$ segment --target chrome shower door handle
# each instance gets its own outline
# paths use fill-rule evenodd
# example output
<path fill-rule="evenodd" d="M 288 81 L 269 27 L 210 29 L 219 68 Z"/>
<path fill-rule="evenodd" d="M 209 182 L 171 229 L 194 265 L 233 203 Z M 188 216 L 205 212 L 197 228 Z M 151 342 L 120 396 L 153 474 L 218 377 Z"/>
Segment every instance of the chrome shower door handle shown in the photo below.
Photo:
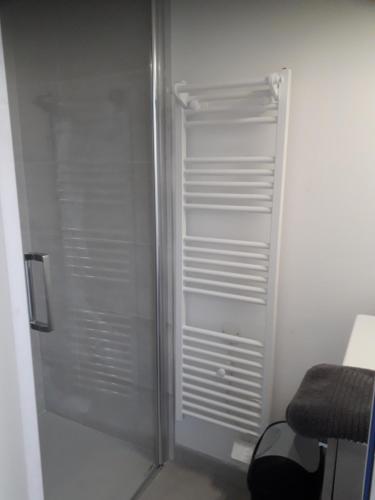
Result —
<path fill-rule="evenodd" d="M 25 265 L 26 281 L 29 315 L 30 327 L 35 330 L 42 332 L 51 332 L 53 329 L 53 325 L 50 300 L 51 287 L 50 264 L 49 254 L 40 253 L 26 253 L 24 256 Z M 36 310 L 34 293 L 32 265 L 33 261 L 41 263 L 43 271 L 43 282 L 45 294 L 46 321 L 39 321 L 36 317 Z"/>

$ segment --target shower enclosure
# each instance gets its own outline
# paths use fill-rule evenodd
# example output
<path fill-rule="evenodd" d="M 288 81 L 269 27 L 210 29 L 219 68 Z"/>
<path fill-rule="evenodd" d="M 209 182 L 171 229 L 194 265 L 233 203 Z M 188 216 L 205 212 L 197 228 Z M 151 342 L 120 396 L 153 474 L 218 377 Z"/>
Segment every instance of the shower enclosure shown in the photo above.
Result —
<path fill-rule="evenodd" d="M 44 486 L 46 500 L 102 500 L 131 498 L 162 459 L 160 347 L 161 313 L 160 253 L 161 235 L 158 157 L 159 149 L 157 94 L 159 60 L 157 26 L 160 16 L 150 0 L 125 1 L 119 0 L 40 0 L 36 2 L 8 0 L 0 8 L 12 127 L 27 283 Z"/>

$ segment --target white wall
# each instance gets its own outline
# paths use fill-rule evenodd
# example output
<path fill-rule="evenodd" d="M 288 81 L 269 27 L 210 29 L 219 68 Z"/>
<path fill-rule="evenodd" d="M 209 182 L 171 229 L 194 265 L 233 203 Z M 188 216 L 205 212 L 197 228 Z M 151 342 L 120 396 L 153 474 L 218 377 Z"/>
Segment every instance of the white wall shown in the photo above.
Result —
<path fill-rule="evenodd" d="M 26 473 L 21 422 L 19 394 L 16 367 L 15 348 L 12 336 L 13 332 L 10 315 L 10 301 L 7 286 L 8 277 L 7 270 L 4 264 L 5 260 L 4 237 L 2 227 L 0 224 L 0 310 L 1 324 L 0 347 L 0 500 L 23 500 L 27 498 L 26 487 Z"/>
<path fill-rule="evenodd" d="M 281 261 L 274 398 L 274 416 L 281 416 L 306 370 L 313 364 L 323 362 L 341 363 L 356 313 L 375 313 L 375 92 L 374 48 L 375 44 L 375 3 L 367 0 L 288 0 L 281 2 L 277 0 L 173 0 L 172 5 L 172 63 L 173 79 L 191 82 L 239 81 L 267 74 L 283 67 L 290 67 L 293 73 L 289 143 Z"/>

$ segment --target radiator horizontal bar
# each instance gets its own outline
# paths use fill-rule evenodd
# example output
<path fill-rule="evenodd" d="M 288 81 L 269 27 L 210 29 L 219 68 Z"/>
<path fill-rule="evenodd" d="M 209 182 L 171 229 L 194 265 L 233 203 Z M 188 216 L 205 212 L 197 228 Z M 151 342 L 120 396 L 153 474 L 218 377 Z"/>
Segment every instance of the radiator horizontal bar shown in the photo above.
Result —
<path fill-rule="evenodd" d="M 268 266 L 264 265 L 256 264 L 249 264 L 238 262 L 234 262 L 212 259 L 207 259 L 203 258 L 183 256 L 185 262 L 193 262 L 221 266 L 225 266 L 246 269 L 254 270 L 264 272 L 268 272 Z"/>
<path fill-rule="evenodd" d="M 250 345 L 262 349 L 264 346 L 262 342 L 244 337 L 215 331 L 186 325 L 184 325 L 183 328 L 184 331 L 195 333 L 218 338 L 229 341 Z"/>
<path fill-rule="evenodd" d="M 244 389 L 230 385 L 224 384 L 211 380 L 201 377 L 184 373 L 182 375 L 184 379 L 189 380 L 193 380 L 205 384 L 231 392 L 234 392 L 255 400 L 261 401 L 261 395 L 257 393 Z M 224 393 L 223 396 L 224 398 Z"/>
<path fill-rule="evenodd" d="M 256 389 L 261 389 L 261 384 L 253 381 L 241 379 L 241 378 L 231 375 L 226 375 L 220 380 L 223 380 L 252 387 Z M 208 375 L 214 377 L 218 377 L 217 371 L 211 370 L 190 365 L 186 364 L 183 364 L 183 369 L 190 370 L 197 373 Z M 259 398 L 259 393 L 258 396 Z"/>
<path fill-rule="evenodd" d="M 242 240 L 235 240 L 223 238 L 200 237 L 194 236 L 183 236 L 184 241 L 192 241 L 210 243 L 226 244 L 231 245 L 246 246 L 269 249 L 269 244 L 265 242 L 248 241 Z"/>
<path fill-rule="evenodd" d="M 183 396 L 197 401 L 200 401 L 213 406 L 216 406 L 240 413 L 255 418 L 261 418 L 260 412 L 257 412 L 242 408 L 238 406 L 225 403 L 221 401 L 216 400 L 201 396 L 194 393 L 183 390 Z"/>
<path fill-rule="evenodd" d="M 235 430 L 244 434 L 249 434 L 256 437 L 259 437 L 259 433 L 254 432 L 250 430 L 234 425 L 219 421 L 219 420 L 215 419 L 205 416 L 199 414 L 195 412 L 188 411 L 184 409 L 182 411 L 183 415 L 191 416 L 202 420 L 222 426 L 230 429 Z"/>
<path fill-rule="evenodd" d="M 191 157 L 185 158 L 184 162 L 185 164 L 218 163 L 228 164 L 231 163 L 262 163 L 271 164 L 275 162 L 275 157 L 271 156 L 234 156 L 232 157 Z"/>
<path fill-rule="evenodd" d="M 193 384 L 186 382 L 182 383 L 183 388 L 185 388 L 198 392 L 212 396 L 218 397 L 222 399 L 236 403 L 253 408 L 259 409 L 260 413 L 262 406 L 260 402 L 251 400 L 246 397 L 242 399 L 238 397 L 225 393 L 212 390 L 201 386 L 201 385 L 197 386 Z"/>
<path fill-rule="evenodd" d="M 265 288 L 261 287 L 250 286 L 224 282 L 220 281 L 210 280 L 185 276 L 184 279 L 185 282 L 193 283 L 211 286 L 215 286 L 237 290 L 242 291 L 246 291 L 263 294 L 267 294 L 267 290 Z"/>
<path fill-rule="evenodd" d="M 204 355 L 208 357 L 220 358 L 221 359 L 232 362 L 249 365 L 255 368 L 261 369 L 262 365 L 261 363 L 233 356 L 227 354 L 223 354 L 212 351 L 191 346 L 184 344 L 183 347 L 183 351 L 188 351 L 193 352 Z"/>
<path fill-rule="evenodd" d="M 253 116 L 256 113 L 261 113 L 267 111 L 269 104 L 262 106 L 262 110 L 258 107 L 250 106 L 251 107 L 246 106 L 249 102 L 249 98 L 251 98 L 251 94 L 248 92 L 246 93 L 239 93 L 233 94 L 227 93 L 218 95 L 200 94 L 192 96 L 190 101 L 198 101 L 200 105 L 203 105 L 201 109 L 203 113 L 205 105 L 215 103 L 215 105 L 222 103 L 225 105 L 231 102 L 229 101 L 247 101 L 242 103 L 242 107 L 236 111 L 240 110 L 242 113 L 245 109 L 252 113 Z M 253 87 L 252 92 L 258 91 L 257 92 L 259 96 L 261 91 L 264 96 L 268 96 L 269 92 L 267 88 L 259 88 L 257 89 Z M 193 109 L 189 108 L 190 109 L 185 110 L 186 115 L 188 116 L 196 114 Z M 213 109 L 206 108 L 205 113 L 209 112 Z M 228 106 L 222 111 L 229 111 Z M 198 108 L 195 112 L 199 112 Z M 216 110 L 216 106 L 214 109 Z"/>
<path fill-rule="evenodd" d="M 253 116 L 245 118 L 225 119 L 218 119 L 200 120 L 196 120 L 186 121 L 185 124 L 186 127 L 201 126 L 224 125 L 234 125 L 257 124 L 273 124 L 277 122 L 277 118 L 272 116 Z"/>
<path fill-rule="evenodd" d="M 259 276 L 242 274 L 236 273 L 232 273 L 223 271 L 209 270 L 204 268 L 188 267 L 183 267 L 184 272 L 188 272 L 192 273 L 210 275 L 214 276 L 231 278 L 250 281 L 264 283 L 268 283 L 265 277 Z"/>
<path fill-rule="evenodd" d="M 196 204 L 190 203 L 184 203 L 183 206 L 187 209 L 199 209 L 229 211 L 237 211 L 257 213 L 271 213 L 271 207 L 256 206 L 252 206 L 230 205 Z"/>
<path fill-rule="evenodd" d="M 253 422 L 248 419 L 246 419 L 217 410 L 200 405 L 195 403 L 191 403 L 187 401 L 183 401 L 183 407 L 201 411 L 230 420 L 252 427 L 259 428 L 260 426 L 258 422 Z"/>
<path fill-rule="evenodd" d="M 248 175 L 269 176 L 274 176 L 274 171 L 270 169 L 191 169 L 187 170 L 185 169 L 183 174 L 192 175 Z"/>
<path fill-rule="evenodd" d="M 202 105 L 200 109 L 186 109 L 185 112 L 187 116 L 203 114 L 207 114 L 228 112 L 235 113 L 239 112 L 243 113 L 246 112 L 253 115 L 271 110 L 278 110 L 278 106 L 277 103 L 260 104 L 249 102 L 249 93 L 244 94 L 221 94 L 219 98 L 212 96 L 195 96 L 191 99 L 197 101 Z M 233 106 L 233 103 L 227 101 L 245 101 L 247 102 L 237 103 L 242 105 L 240 106 Z"/>
<path fill-rule="evenodd" d="M 269 83 L 268 79 L 264 78 L 265 79 L 252 79 L 245 82 L 237 83 L 231 82 L 233 83 L 213 84 L 206 84 L 198 85 L 182 83 L 176 85 L 176 91 L 180 93 L 181 92 L 189 92 L 208 91 L 212 91 L 224 89 L 243 89 L 249 87 L 260 86 L 269 88 Z"/>
<path fill-rule="evenodd" d="M 253 181 L 185 181 L 184 184 L 186 186 L 199 186 L 222 187 L 248 187 L 264 189 L 273 189 L 273 182 Z"/>
<path fill-rule="evenodd" d="M 262 379 L 262 376 L 258 373 L 251 370 L 241 368 L 231 365 L 226 365 L 217 361 L 211 361 L 198 356 L 194 356 L 183 354 L 183 359 L 190 361 L 208 365 L 219 369 L 222 368 L 231 372 L 237 373 L 256 378 Z"/>
<path fill-rule="evenodd" d="M 220 344 L 199 338 L 184 336 L 183 338 L 184 342 L 189 342 L 201 344 L 206 346 L 224 349 L 226 351 L 230 351 L 236 353 L 238 353 L 256 358 L 263 358 L 262 353 L 256 351 L 243 349 L 243 348 L 230 345 Z"/>
<path fill-rule="evenodd" d="M 187 251 L 203 253 L 210 253 L 229 256 L 249 258 L 263 260 L 268 260 L 268 256 L 267 254 L 236 251 L 228 250 L 215 249 L 211 248 L 201 247 L 185 246 L 183 251 Z"/>
<path fill-rule="evenodd" d="M 254 194 L 232 193 L 226 193 L 204 192 L 185 192 L 184 194 L 185 198 L 205 198 L 236 199 L 253 200 L 272 201 L 272 195 L 264 194 Z"/>
<path fill-rule="evenodd" d="M 262 299 L 234 294 L 223 293 L 223 292 L 210 291 L 197 288 L 183 286 L 183 291 L 185 292 L 195 294 L 205 295 L 223 298 L 234 300 L 247 302 L 255 304 L 264 305 L 266 304 L 266 300 Z"/>

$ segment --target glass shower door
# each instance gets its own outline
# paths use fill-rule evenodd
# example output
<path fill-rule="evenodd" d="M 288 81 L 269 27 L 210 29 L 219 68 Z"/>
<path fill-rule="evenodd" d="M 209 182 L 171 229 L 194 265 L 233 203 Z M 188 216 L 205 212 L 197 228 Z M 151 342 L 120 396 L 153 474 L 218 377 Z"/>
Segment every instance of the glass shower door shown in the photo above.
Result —
<path fill-rule="evenodd" d="M 36 384 L 46 500 L 106 500 L 132 497 L 157 462 L 156 386 L 155 261 L 155 223 L 152 150 L 152 113 L 150 64 L 152 37 L 150 1 L 94 0 L 75 1 L 69 0 L 9 0 L 0 8 L 5 51 L 24 245 L 29 280 L 33 354 Z"/>

